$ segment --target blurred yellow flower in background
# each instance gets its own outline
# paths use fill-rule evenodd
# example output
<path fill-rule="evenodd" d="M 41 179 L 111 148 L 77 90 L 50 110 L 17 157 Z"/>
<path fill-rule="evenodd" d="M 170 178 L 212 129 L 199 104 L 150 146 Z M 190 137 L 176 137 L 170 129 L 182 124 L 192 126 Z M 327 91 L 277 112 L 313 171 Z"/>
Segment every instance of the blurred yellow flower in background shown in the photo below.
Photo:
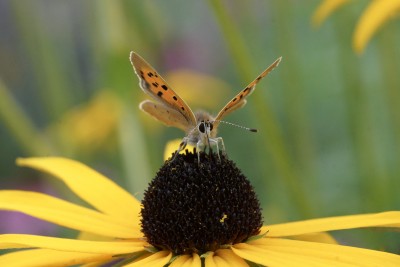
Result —
<path fill-rule="evenodd" d="M 373 0 L 368 6 L 357 23 L 355 31 L 353 38 L 353 47 L 356 52 L 360 54 L 364 51 L 365 47 L 369 41 L 379 28 L 383 26 L 385 22 L 394 17 L 399 15 L 400 7 L 400 0 Z"/>
<path fill-rule="evenodd" d="M 211 109 L 218 108 L 227 102 L 230 96 L 230 89 L 228 84 L 219 78 L 209 75 L 183 69 L 166 73 L 165 78 L 168 82 L 185 102 L 189 104 L 192 109 L 197 107 Z M 237 92 L 240 88 L 233 88 L 233 92 Z"/>
<path fill-rule="evenodd" d="M 51 126 L 49 130 L 58 140 L 61 146 L 67 151 L 74 154 L 80 152 L 90 153 L 99 149 L 103 149 L 111 145 L 117 129 L 121 112 L 121 108 L 122 104 L 117 97 L 109 91 L 103 90 L 96 94 L 89 102 L 75 108 L 71 109 L 56 123 Z"/>
<path fill-rule="evenodd" d="M 400 0 L 372 0 L 366 8 L 358 21 L 353 34 L 353 48 L 356 53 L 360 54 L 364 52 L 366 46 L 373 36 L 378 30 L 381 27 L 390 19 L 398 16 L 400 9 Z M 312 22 L 315 26 L 319 26 L 332 14 L 342 6 L 351 2 L 350 0 L 325 0 L 317 8 L 312 18 Z"/>
<path fill-rule="evenodd" d="M 318 6 L 314 13 L 312 17 L 312 24 L 319 27 L 328 17 L 338 9 L 349 2 L 351 1 L 349 0 L 325 0 Z"/>

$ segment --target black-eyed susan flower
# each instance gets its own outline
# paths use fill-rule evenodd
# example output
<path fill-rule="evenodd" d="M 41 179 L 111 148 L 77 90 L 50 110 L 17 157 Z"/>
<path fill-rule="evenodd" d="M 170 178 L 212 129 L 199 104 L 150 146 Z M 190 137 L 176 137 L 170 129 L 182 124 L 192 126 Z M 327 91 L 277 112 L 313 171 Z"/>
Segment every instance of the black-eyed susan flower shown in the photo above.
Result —
<path fill-rule="evenodd" d="M 150 184 L 144 195 L 142 204 L 131 195 L 110 180 L 81 163 L 63 158 L 35 158 L 19 159 L 18 164 L 48 173 L 61 180 L 74 192 L 89 204 L 91 208 L 81 206 L 41 193 L 7 190 L 0 191 L 0 209 L 17 211 L 82 232 L 79 239 L 73 239 L 31 235 L 11 234 L 0 235 L 0 249 L 13 249 L 0 257 L 0 266 L 70 266 L 79 264 L 86 267 L 93 266 L 166 266 L 212 267 L 231 266 L 321 266 L 400 266 L 400 255 L 336 244 L 325 231 L 366 227 L 400 227 L 400 212 L 396 211 L 373 214 L 336 217 L 262 226 L 263 222 L 258 201 L 252 186 L 235 164 L 223 155 L 219 161 L 215 155 L 201 154 L 200 164 L 195 153 L 186 153 L 176 157 L 174 161 L 167 161 Z"/>
<path fill-rule="evenodd" d="M 358 21 L 353 36 L 353 49 L 359 54 L 361 54 L 372 37 L 378 30 L 381 27 L 390 19 L 399 15 L 400 9 L 400 0 L 371 0 Z M 349 0 L 324 0 L 317 8 L 313 16 L 312 21 L 314 25 L 319 25 L 329 17 L 333 13 L 345 4 L 353 2 Z"/>

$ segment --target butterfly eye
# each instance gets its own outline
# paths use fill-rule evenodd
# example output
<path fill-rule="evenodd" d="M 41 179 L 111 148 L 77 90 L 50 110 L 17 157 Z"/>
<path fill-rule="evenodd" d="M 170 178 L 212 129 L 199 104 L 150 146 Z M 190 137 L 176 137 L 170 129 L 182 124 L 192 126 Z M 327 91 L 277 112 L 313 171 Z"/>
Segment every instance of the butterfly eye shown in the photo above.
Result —
<path fill-rule="evenodd" d="M 198 127 L 199 131 L 202 133 L 206 132 L 205 131 L 205 122 L 203 121 L 201 121 Z"/>
<path fill-rule="evenodd" d="M 213 123 L 211 122 L 208 123 L 210 130 L 211 132 L 213 129 Z"/>

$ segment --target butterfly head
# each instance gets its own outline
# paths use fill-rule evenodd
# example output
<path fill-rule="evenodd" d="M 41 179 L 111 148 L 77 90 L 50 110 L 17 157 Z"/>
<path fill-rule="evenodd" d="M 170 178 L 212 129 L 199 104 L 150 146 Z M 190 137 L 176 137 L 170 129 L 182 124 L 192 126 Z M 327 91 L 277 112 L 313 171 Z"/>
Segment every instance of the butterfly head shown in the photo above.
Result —
<path fill-rule="evenodd" d="M 197 144 L 198 141 L 201 141 L 205 144 L 207 144 L 209 138 L 215 138 L 217 134 L 217 127 L 214 126 L 214 118 L 208 113 L 204 111 L 197 111 L 195 114 L 196 121 L 197 123 L 187 130 L 187 139 L 190 144 Z"/>
<path fill-rule="evenodd" d="M 211 137 L 215 137 L 216 135 L 216 128 L 218 127 L 214 127 L 214 117 L 207 112 L 201 110 L 196 112 L 195 111 L 195 115 L 197 123 L 197 130 L 198 130 L 200 134 L 207 134 Z"/>
<path fill-rule="evenodd" d="M 198 127 L 198 131 L 203 134 L 210 135 L 213 129 L 213 122 L 212 122 L 208 120 L 206 121 L 203 120 L 199 122 Z"/>

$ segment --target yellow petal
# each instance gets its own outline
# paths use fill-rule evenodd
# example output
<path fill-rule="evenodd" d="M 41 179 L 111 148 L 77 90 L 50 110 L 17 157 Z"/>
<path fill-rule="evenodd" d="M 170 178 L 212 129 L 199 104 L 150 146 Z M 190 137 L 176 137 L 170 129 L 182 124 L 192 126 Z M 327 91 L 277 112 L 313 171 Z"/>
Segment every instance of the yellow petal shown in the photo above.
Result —
<path fill-rule="evenodd" d="M 358 22 L 356 26 L 355 32 L 353 36 L 353 47 L 356 52 L 360 54 L 364 51 L 366 45 L 373 35 L 378 29 L 382 25 L 397 12 L 400 10 L 400 1 L 396 0 L 376 0 L 371 2 L 362 15 Z"/>
<path fill-rule="evenodd" d="M 400 223 L 400 211 L 392 211 L 388 212 L 360 215 L 356 215 L 333 217 L 324 218 L 293 222 L 271 225 L 262 227 L 261 232 L 268 231 L 267 237 L 278 237 L 293 236 L 312 233 L 324 232 L 336 230 L 370 227 L 392 227 Z"/>
<path fill-rule="evenodd" d="M 316 233 L 306 234 L 295 236 L 291 236 L 291 238 L 298 240 L 305 241 L 318 242 L 323 243 L 334 244 L 338 244 L 338 242 L 329 234 L 324 232 L 322 233 Z"/>
<path fill-rule="evenodd" d="M 124 238 L 137 238 L 142 237 L 139 227 L 134 228 L 129 226 L 120 219 L 109 216 L 96 211 L 79 206 L 51 196 L 40 193 L 23 191 L 5 190 L 0 191 L 0 209 L 22 212 L 40 219 L 45 220 L 60 225 L 81 231 L 85 231 L 104 236 Z"/>
<path fill-rule="evenodd" d="M 143 267 L 162 267 L 167 264 L 170 260 L 173 254 L 168 251 L 159 251 L 159 252 L 152 254 L 150 254 L 150 256 L 144 258 L 140 258 L 140 259 L 132 263 L 125 265 L 125 267 L 134 267 L 138 266 Z"/>
<path fill-rule="evenodd" d="M 219 249 L 221 250 L 217 250 L 214 254 L 214 252 L 209 253 L 205 259 L 205 266 L 208 267 L 248 267 L 248 264 L 240 257 L 234 253 L 229 249 Z"/>
<path fill-rule="evenodd" d="M 111 259 L 113 260 L 100 261 L 96 262 L 92 262 L 80 265 L 78 266 L 83 267 L 92 267 L 109 266 L 105 264 L 115 261 L 117 259 Z"/>
<path fill-rule="evenodd" d="M 70 266 L 83 263 L 111 259 L 112 255 L 97 254 L 74 252 L 68 252 L 46 249 L 32 249 L 30 250 L 26 250 L 15 252 L 5 254 L 0 256 L 0 266 L 15 267 L 23 267 L 30 266 L 28 267 L 60 266 Z"/>
<path fill-rule="evenodd" d="M 193 255 L 181 255 L 170 264 L 169 267 L 201 267 L 201 261 L 199 256 L 195 253 L 191 254 Z M 205 266 L 209 267 L 208 265 Z"/>
<path fill-rule="evenodd" d="M 169 141 L 166 145 L 164 151 L 164 160 L 166 160 L 172 157 L 172 154 L 177 151 L 182 141 L 182 139 L 176 139 Z M 193 151 L 194 146 L 188 145 L 187 146 L 184 150 L 180 151 L 180 154 L 185 153 L 185 150 L 188 149 L 189 151 Z"/>
<path fill-rule="evenodd" d="M 69 188 L 79 196 L 97 209 L 105 213 L 125 220 L 133 226 L 137 226 L 140 221 L 139 217 L 140 211 L 140 203 L 131 195 L 112 181 L 94 170 L 79 162 L 64 158 L 50 157 L 45 157 L 41 158 L 23 158 L 17 159 L 17 165 L 29 167 L 51 174 L 65 182 Z"/>
<path fill-rule="evenodd" d="M 334 266 L 339 267 L 361 266 L 368 267 L 378 266 L 393 267 L 400 266 L 400 256 L 393 254 L 371 250 L 345 246 L 327 244 L 301 241 L 284 239 L 265 238 L 256 240 L 247 244 L 241 243 L 233 246 L 232 249 L 236 254 L 243 258 L 254 262 L 272 267 L 276 266 L 295 267 L 309 266 L 328 267 Z"/>
<path fill-rule="evenodd" d="M 79 233 L 76 237 L 76 239 L 82 240 L 99 241 L 113 241 L 113 238 L 107 237 L 108 236 L 94 234 L 87 232 L 79 232 Z"/>
<path fill-rule="evenodd" d="M 345 4 L 349 2 L 349 0 L 325 0 L 318 6 L 314 13 L 312 17 L 312 24 L 315 26 L 320 26 L 326 19 L 328 17 L 336 10 L 338 9 Z"/>
<path fill-rule="evenodd" d="M 70 239 L 41 236 L 17 234 L 5 234 L 0 236 L 0 249 L 23 248 L 41 248 L 65 251 L 70 252 L 74 252 L 93 253 L 110 255 L 131 253 L 141 251 L 143 250 L 146 243 L 139 241 L 127 241 L 113 242 L 93 241 L 89 241 Z"/>
<path fill-rule="evenodd" d="M 395 223 L 397 224 L 391 224 L 385 225 L 385 227 L 392 228 L 400 228 L 400 223 Z"/>

